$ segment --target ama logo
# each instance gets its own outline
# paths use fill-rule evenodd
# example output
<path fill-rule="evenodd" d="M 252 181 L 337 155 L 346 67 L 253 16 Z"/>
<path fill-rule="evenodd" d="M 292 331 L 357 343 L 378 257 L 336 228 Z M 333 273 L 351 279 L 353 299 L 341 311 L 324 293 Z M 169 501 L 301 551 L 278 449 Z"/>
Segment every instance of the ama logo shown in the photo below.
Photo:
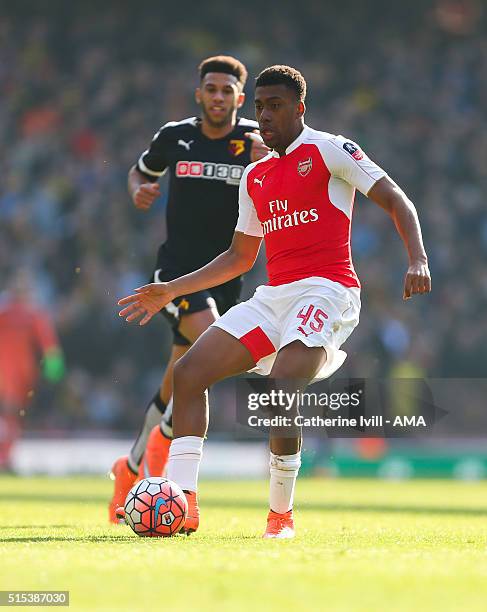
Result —
<path fill-rule="evenodd" d="M 358 161 L 362 159 L 363 159 L 364 155 L 357 145 L 351 142 L 344 142 L 343 147 L 352 157 Z"/>

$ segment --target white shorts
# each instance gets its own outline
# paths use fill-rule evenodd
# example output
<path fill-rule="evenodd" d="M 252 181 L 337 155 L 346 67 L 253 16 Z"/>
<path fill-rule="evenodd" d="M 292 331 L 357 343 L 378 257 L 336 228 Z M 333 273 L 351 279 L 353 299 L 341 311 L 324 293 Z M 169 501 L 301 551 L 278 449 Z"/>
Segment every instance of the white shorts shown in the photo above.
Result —
<path fill-rule="evenodd" d="M 247 347 L 255 361 L 256 366 L 250 371 L 265 375 L 270 373 L 279 350 L 295 340 L 299 340 L 309 347 L 325 347 L 327 354 L 327 361 L 315 377 L 320 379 L 330 377 L 345 361 L 346 353 L 339 349 L 359 322 L 360 306 L 360 289 L 356 287 L 347 288 L 339 283 L 320 277 L 311 277 L 286 284 L 277 286 L 262 285 L 258 287 L 250 299 L 233 307 L 211 325 L 222 329 L 238 339 Z"/>

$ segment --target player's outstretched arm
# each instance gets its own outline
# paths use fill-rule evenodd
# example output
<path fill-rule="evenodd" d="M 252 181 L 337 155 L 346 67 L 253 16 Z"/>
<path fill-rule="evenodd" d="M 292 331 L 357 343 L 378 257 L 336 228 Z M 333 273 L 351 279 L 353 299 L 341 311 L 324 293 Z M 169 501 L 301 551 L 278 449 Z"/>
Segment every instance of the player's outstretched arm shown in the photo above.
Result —
<path fill-rule="evenodd" d="M 409 258 L 409 266 L 405 277 L 403 298 L 407 300 L 416 294 L 430 293 L 431 289 L 431 278 L 428 266 L 428 259 L 424 248 L 419 220 L 415 206 L 397 184 L 388 177 L 383 177 L 375 183 L 366 196 L 375 202 L 390 214 L 407 249 Z"/>
<path fill-rule="evenodd" d="M 261 238 L 236 231 L 230 248 L 203 267 L 196 271 L 166 283 L 153 283 L 135 289 L 135 293 L 119 300 L 118 304 L 125 307 L 118 313 L 130 322 L 140 319 L 139 325 L 146 324 L 158 312 L 176 297 L 189 294 L 222 284 L 250 270 L 255 262 L 260 246 Z"/>
<path fill-rule="evenodd" d="M 128 176 L 128 190 L 134 204 L 137 209 L 147 211 L 153 203 L 161 194 L 159 184 L 156 182 L 150 182 L 135 166 L 130 169 Z"/>

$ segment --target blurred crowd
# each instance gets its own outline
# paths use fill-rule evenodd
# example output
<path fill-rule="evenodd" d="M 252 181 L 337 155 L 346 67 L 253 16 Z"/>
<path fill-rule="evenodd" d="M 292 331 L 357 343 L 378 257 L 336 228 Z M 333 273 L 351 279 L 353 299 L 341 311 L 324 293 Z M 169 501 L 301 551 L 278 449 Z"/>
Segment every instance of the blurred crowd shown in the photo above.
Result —
<path fill-rule="evenodd" d="M 354 262 L 363 284 L 362 321 L 345 348 L 350 355 L 342 374 L 357 376 L 483 377 L 487 360 L 487 210 L 483 196 L 487 190 L 487 26 L 481 3 L 456 1 L 418 3 L 305 1 L 262 5 L 254 0 L 235 4 L 212 0 L 183 13 L 177 3 L 161 2 L 143 11 L 134 2 L 104 2 L 103 7 L 53 1 L 42 8 L 21 2 L 0 14 L 0 131 L 2 174 L 0 185 L 0 290 L 21 271 L 29 274 L 37 299 L 52 315 L 66 360 L 66 377 L 56 386 L 42 385 L 28 415 L 31 426 L 56 430 L 133 430 L 159 381 L 172 338 L 162 319 L 143 329 L 124 324 L 117 316 L 116 299 L 148 279 L 157 249 L 165 234 L 164 196 L 148 214 L 135 211 L 126 191 L 126 174 L 161 124 L 198 113 L 193 98 L 199 60 L 221 52 L 234 54 L 249 67 L 248 100 L 241 114 L 253 118 L 252 81 L 261 68 L 277 62 L 299 67 L 308 82 L 307 123 L 316 129 L 343 134 L 357 141 L 407 192 L 419 209 L 433 280 L 433 294 L 404 303 L 401 286 L 408 263 L 405 251 L 388 216 L 360 195 L 356 201 L 353 229 Z M 262 267 L 252 272 L 246 282 L 246 297 L 266 277 Z"/>

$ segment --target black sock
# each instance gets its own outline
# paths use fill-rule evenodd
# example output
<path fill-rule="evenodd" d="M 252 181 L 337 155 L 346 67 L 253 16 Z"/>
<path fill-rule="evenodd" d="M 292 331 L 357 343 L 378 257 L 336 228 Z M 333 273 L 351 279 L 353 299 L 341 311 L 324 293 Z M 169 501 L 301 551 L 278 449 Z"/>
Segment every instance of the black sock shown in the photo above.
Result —
<path fill-rule="evenodd" d="M 146 448 L 148 438 L 151 431 L 155 426 L 159 424 L 166 408 L 166 406 L 160 397 L 159 389 L 149 404 L 146 410 L 142 427 L 137 438 L 130 451 L 128 459 L 128 467 L 136 474 Z"/>

